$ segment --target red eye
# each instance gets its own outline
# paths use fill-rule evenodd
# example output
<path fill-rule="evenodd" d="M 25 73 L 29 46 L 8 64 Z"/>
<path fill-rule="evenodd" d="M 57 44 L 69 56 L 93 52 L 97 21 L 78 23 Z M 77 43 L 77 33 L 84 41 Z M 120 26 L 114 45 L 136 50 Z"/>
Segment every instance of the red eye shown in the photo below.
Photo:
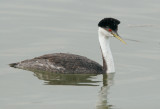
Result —
<path fill-rule="evenodd" d="M 107 30 L 111 32 L 113 30 L 109 29 Z"/>

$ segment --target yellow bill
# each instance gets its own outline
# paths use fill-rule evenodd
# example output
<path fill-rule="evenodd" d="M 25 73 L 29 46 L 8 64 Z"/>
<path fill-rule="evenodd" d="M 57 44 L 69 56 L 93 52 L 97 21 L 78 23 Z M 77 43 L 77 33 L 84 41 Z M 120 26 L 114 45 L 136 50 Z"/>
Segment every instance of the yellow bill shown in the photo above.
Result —
<path fill-rule="evenodd" d="M 111 34 L 118 39 L 123 43 L 126 44 L 126 43 L 117 33 L 113 33 L 113 31 Z"/>

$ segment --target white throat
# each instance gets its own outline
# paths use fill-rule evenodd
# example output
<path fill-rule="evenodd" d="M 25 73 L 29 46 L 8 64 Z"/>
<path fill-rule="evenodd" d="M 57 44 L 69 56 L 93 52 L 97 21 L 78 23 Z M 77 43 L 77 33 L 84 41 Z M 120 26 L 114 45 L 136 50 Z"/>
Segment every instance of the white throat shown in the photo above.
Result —
<path fill-rule="evenodd" d="M 111 34 L 105 30 L 103 28 L 99 27 L 98 32 L 100 45 L 102 53 L 103 59 L 103 68 L 105 71 L 105 73 L 111 73 L 115 72 L 115 70 L 113 58 L 112 53 L 110 49 L 110 43 L 109 39 L 111 36 Z"/>

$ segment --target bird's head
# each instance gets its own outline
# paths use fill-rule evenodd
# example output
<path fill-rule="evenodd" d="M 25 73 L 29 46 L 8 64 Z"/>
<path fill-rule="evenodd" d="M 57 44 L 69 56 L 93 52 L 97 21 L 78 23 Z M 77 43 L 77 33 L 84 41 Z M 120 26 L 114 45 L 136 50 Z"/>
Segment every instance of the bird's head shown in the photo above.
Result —
<path fill-rule="evenodd" d="M 111 37 L 115 37 L 121 41 L 121 42 L 126 43 L 118 34 L 117 32 L 118 30 L 118 26 L 120 23 L 120 21 L 116 19 L 112 18 L 105 18 L 103 19 L 98 23 L 99 31 L 100 32 L 105 36 Z"/>

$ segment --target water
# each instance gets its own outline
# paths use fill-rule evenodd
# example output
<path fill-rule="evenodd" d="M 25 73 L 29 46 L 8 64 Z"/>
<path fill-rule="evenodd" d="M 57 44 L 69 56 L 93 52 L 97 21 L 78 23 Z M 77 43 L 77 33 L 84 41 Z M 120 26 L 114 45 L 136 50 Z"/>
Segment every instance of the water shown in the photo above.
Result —
<path fill-rule="evenodd" d="M 20 0 L 1 0 L 0 9 L 0 60 L 0 109 L 26 109 L 30 108 L 39 109 L 85 109 L 143 109 L 160 108 L 160 94 L 159 96 L 160 89 L 159 85 L 160 81 L 160 69 L 159 65 L 160 59 L 160 19 L 159 8 L 160 0 L 152 0 L 130 1 L 126 0 L 112 1 L 108 1 L 104 0 L 100 1 L 93 1 L 87 0 L 83 1 L 77 0 Z M 111 39 L 111 45 L 116 68 L 116 73 L 108 76 L 104 75 L 57 75 L 40 72 L 32 72 L 8 67 L 8 63 L 16 62 L 49 53 L 64 52 L 77 54 L 85 56 L 102 64 L 102 62 L 97 34 L 97 22 L 105 17 L 114 17 L 120 20 L 122 22 L 119 26 L 119 34 L 124 38 L 128 45 L 125 45 L 116 39 Z"/>

